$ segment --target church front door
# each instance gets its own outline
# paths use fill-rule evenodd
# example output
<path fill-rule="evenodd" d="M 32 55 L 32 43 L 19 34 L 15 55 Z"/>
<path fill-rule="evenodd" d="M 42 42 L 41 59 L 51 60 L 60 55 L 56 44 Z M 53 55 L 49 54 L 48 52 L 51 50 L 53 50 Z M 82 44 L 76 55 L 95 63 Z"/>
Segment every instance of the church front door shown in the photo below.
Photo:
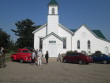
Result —
<path fill-rule="evenodd" d="M 57 47 L 56 43 L 50 43 L 48 46 L 49 57 L 57 57 L 58 56 L 57 53 Z"/>

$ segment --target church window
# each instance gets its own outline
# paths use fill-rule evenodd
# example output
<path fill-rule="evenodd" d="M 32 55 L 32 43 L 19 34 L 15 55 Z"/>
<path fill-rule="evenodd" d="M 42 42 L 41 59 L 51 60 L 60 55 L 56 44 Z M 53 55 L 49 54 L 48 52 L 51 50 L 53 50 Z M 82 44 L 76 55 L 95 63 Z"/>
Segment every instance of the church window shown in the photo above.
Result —
<path fill-rule="evenodd" d="M 56 43 L 56 41 L 49 41 L 49 43 Z"/>
<path fill-rule="evenodd" d="M 90 49 L 90 43 L 89 39 L 87 43 L 88 45 L 88 49 Z"/>
<path fill-rule="evenodd" d="M 80 41 L 78 39 L 77 44 L 77 49 L 80 49 Z"/>
<path fill-rule="evenodd" d="M 63 49 L 66 49 L 66 38 L 63 38 Z"/>
<path fill-rule="evenodd" d="M 39 38 L 39 43 L 40 41 L 39 45 L 39 49 L 42 49 L 42 39 L 44 38 Z"/>
<path fill-rule="evenodd" d="M 55 8 L 52 8 L 52 14 L 55 14 Z"/>

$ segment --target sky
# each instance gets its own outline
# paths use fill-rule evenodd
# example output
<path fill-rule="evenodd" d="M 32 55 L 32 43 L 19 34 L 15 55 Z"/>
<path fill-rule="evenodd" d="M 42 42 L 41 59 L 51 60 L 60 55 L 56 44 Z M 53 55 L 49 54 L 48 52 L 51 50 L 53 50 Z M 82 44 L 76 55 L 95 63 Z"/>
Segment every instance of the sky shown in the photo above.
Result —
<path fill-rule="evenodd" d="M 82 24 L 86 24 L 91 30 L 101 30 L 101 31 L 109 41 L 110 39 L 110 0 L 56 0 L 59 4 L 59 22 L 65 26 L 70 29 L 79 29 Z M 27 19 L 31 19 L 35 24 L 36 25 L 42 25 L 46 23 L 47 23 L 48 7 L 48 2 L 49 4 L 50 0 L 0 0 L 0 28 L 1 28 L 10 35 L 12 40 L 16 41 L 17 38 L 11 30 L 12 29 L 16 29 L 15 23 L 18 21 L 24 20 Z"/>

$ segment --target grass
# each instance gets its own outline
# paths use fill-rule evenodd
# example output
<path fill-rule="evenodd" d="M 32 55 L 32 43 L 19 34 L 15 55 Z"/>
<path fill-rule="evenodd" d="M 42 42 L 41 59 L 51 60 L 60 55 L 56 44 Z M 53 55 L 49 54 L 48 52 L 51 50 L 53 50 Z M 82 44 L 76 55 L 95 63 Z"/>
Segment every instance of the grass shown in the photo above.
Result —
<path fill-rule="evenodd" d="M 5 54 L 6 60 L 6 61 L 10 61 L 11 60 L 10 56 L 14 53 L 16 53 L 12 51 L 10 52 Z"/>

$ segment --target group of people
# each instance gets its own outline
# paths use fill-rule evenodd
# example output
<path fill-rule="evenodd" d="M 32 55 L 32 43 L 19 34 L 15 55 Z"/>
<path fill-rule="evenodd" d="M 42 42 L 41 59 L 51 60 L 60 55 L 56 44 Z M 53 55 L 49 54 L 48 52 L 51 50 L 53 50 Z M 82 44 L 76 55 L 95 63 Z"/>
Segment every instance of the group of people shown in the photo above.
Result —
<path fill-rule="evenodd" d="M 30 63 L 35 64 L 39 65 L 38 66 L 42 65 L 42 59 L 43 55 L 41 50 L 38 51 L 38 48 L 37 50 L 33 50 L 32 55 L 32 62 Z M 48 62 L 49 55 L 47 50 L 45 55 L 46 61 L 47 64 Z"/>

